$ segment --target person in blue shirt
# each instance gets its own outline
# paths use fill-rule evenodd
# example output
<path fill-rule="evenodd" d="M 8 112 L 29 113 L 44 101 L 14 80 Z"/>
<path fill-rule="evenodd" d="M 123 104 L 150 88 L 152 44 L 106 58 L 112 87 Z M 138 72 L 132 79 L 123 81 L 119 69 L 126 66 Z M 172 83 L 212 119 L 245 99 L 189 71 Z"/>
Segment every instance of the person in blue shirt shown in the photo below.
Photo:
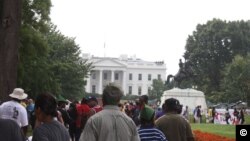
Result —
<path fill-rule="evenodd" d="M 144 105 L 144 107 L 142 107 L 140 114 L 140 118 L 141 124 L 140 129 L 139 127 L 138 131 L 140 138 L 141 141 L 167 141 L 167 140 L 164 134 L 154 126 L 154 118 L 155 112 L 152 108 L 147 105 Z"/>

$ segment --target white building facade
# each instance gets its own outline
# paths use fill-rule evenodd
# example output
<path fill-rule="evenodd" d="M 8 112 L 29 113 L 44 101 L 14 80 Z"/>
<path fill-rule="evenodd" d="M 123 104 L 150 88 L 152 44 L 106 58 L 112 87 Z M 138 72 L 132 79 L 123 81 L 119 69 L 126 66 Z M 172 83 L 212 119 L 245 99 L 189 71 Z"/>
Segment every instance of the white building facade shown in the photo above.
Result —
<path fill-rule="evenodd" d="M 91 72 L 89 77 L 87 79 L 87 83 L 85 88 L 87 93 L 95 93 L 102 94 L 104 87 L 110 83 L 114 83 L 122 89 L 127 96 L 127 94 L 136 95 L 141 95 L 148 94 L 148 90 L 152 89 L 152 84 L 154 79 L 160 79 L 165 82 L 166 78 L 166 66 L 163 61 L 159 62 L 152 62 L 144 61 L 140 59 L 134 57 L 129 59 L 126 55 L 122 55 L 120 58 L 100 57 L 94 57 L 86 54 L 82 56 L 84 59 L 88 59 L 88 62 L 91 62 L 93 67 L 94 67 Z"/>

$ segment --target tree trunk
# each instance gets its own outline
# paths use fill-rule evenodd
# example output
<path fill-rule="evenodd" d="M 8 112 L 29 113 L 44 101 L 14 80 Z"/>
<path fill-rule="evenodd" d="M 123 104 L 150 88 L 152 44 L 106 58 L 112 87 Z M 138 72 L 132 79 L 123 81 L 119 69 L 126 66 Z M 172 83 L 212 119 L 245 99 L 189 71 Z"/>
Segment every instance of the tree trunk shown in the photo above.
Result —
<path fill-rule="evenodd" d="M 0 101 L 6 101 L 8 98 L 8 96 L 13 90 L 16 86 L 17 78 L 18 56 L 18 48 L 20 43 L 19 38 L 19 32 L 21 24 L 21 6 L 22 0 L 0 0 Z"/>

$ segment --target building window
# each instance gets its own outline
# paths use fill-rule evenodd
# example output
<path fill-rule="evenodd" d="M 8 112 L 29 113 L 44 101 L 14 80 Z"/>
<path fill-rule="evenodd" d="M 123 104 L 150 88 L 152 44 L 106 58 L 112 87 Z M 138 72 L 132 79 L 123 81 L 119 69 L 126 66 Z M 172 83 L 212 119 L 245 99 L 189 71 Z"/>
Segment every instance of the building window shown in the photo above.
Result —
<path fill-rule="evenodd" d="M 142 80 L 142 74 L 138 74 L 138 80 Z"/>
<path fill-rule="evenodd" d="M 96 93 L 96 86 L 94 85 L 92 85 L 92 93 Z"/>
<path fill-rule="evenodd" d="M 132 73 L 129 73 L 129 80 L 132 80 Z"/>
<path fill-rule="evenodd" d="M 132 86 L 129 86 L 129 89 L 128 94 L 132 94 Z"/>
<path fill-rule="evenodd" d="M 92 79 L 96 79 L 96 73 L 93 73 L 92 75 Z"/>
<path fill-rule="evenodd" d="M 107 73 L 104 73 L 104 80 L 107 80 Z"/>
<path fill-rule="evenodd" d="M 115 80 L 119 80 L 119 74 L 117 73 L 115 73 Z"/>
<path fill-rule="evenodd" d="M 151 74 L 148 74 L 148 80 L 151 81 Z"/>
<path fill-rule="evenodd" d="M 138 89 L 138 95 L 141 95 L 141 86 L 139 86 Z"/>
<path fill-rule="evenodd" d="M 148 87 L 148 94 L 152 93 L 151 92 L 151 87 Z"/>
<path fill-rule="evenodd" d="M 161 76 L 162 75 L 158 74 L 158 80 L 161 80 Z"/>

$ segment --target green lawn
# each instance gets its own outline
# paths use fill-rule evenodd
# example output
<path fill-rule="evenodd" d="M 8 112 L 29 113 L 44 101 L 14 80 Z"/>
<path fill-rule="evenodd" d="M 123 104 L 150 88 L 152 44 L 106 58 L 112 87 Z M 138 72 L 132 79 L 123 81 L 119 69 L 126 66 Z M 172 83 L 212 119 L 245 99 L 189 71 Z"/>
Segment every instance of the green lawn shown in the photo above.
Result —
<path fill-rule="evenodd" d="M 192 130 L 199 130 L 205 132 L 216 134 L 222 136 L 233 138 L 235 138 L 235 125 L 228 125 L 212 124 L 196 124 L 192 123 L 191 126 Z"/>
<path fill-rule="evenodd" d="M 233 138 L 235 138 L 235 130 L 236 126 L 234 125 L 227 125 L 213 124 L 209 123 L 211 124 L 202 123 L 204 124 L 197 124 L 191 123 L 192 130 L 199 130 L 205 132 L 211 133 L 223 136 Z M 250 115 L 246 115 L 245 118 L 245 124 L 249 124 L 250 126 Z"/>

